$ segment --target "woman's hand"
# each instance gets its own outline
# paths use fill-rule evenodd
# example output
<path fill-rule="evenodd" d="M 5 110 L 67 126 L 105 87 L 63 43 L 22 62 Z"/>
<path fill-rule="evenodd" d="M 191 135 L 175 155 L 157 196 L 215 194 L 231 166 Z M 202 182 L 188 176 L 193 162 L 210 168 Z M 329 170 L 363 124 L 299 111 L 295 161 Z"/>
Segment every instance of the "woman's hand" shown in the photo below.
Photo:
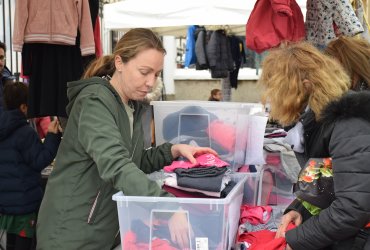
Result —
<path fill-rule="evenodd" d="M 191 248 L 190 247 L 190 243 L 189 245 L 191 239 L 189 239 L 193 233 L 187 217 L 187 214 L 183 212 L 175 212 L 169 220 L 168 224 L 172 242 L 176 243 L 181 249 Z"/>
<path fill-rule="evenodd" d="M 197 156 L 203 154 L 210 153 L 215 155 L 218 156 L 217 152 L 210 148 L 206 147 L 197 147 L 185 144 L 176 144 L 171 147 L 171 151 L 173 158 L 176 158 L 180 156 L 186 157 L 192 164 L 196 163 L 196 160 L 194 156 Z"/>
<path fill-rule="evenodd" d="M 287 243 L 285 250 L 293 250 Z"/>
<path fill-rule="evenodd" d="M 302 218 L 301 214 L 296 211 L 292 210 L 283 216 L 281 222 L 277 231 L 276 234 L 275 238 L 285 237 L 285 233 L 289 223 L 292 223 L 297 226 L 301 224 L 302 222 Z"/>

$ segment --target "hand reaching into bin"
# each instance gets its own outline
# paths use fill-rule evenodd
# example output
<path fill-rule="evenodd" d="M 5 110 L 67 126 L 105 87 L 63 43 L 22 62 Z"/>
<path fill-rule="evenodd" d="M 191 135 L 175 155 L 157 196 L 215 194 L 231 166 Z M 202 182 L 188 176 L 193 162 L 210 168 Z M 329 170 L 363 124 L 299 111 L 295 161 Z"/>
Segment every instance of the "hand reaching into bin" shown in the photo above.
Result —
<path fill-rule="evenodd" d="M 185 249 L 190 247 L 189 243 L 191 239 L 190 238 L 193 233 L 191 228 L 186 213 L 180 212 L 176 212 L 170 219 L 168 224 L 171 236 L 171 240 L 175 243 L 179 245 L 181 249 Z M 197 147 L 185 144 L 176 144 L 171 147 L 171 151 L 173 158 L 177 158 L 181 156 L 186 157 L 192 164 L 196 163 L 195 157 L 199 155 L 209 153 L 218 156 L 217 152 L 210 148 L 206 147 Z"/>
<path fill-rule="evenodd" d="M 173 214 L 168 223 L 169 230 L 171 235 L 171 238 L 172 242 L 176 243 L 182 249 L 190 249 L 190 241 L 193 234 L 193 232 L 186 213 L 180 211 Z"/>

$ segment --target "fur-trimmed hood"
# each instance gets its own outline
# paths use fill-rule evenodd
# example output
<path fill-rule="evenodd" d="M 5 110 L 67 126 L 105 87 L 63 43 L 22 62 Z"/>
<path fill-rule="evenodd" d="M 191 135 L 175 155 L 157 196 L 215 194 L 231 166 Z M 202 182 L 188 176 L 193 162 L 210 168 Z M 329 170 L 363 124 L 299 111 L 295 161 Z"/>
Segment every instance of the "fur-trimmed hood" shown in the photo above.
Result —
<path fill-rule="evenodd" d="M 357 92 L 351 91 L 344 95 L 340 99 L 329 104 L 325 109 L 322 114 L 322 122 L 326 124 L 335 122 L 336 120 L 354 117 L 361 118 L 366 120 L 370 123 L 370 91 L 364 90 L 366 91 Z"/>

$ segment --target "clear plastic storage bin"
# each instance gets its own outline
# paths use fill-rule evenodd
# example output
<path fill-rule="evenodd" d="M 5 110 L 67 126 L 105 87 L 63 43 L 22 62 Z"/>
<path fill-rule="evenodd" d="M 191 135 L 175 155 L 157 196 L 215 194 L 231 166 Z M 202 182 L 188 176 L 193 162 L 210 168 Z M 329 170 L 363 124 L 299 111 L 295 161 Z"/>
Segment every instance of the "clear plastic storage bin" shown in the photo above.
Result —
<path fill-rule="evenodd" d="M 269 160 L 267 162 L 260 170 L 260 175 L 259 188 L 257 203 L 259 205 L 264 205 L 281 206 L 285 207 L 291 203 L 295 198 L 293 191 L 293 183 L 299 178 L 288 177 L 281 163 L 280 153 L 268 153 Z"/>
<path fill-rule="evenodd" d="M 248 177 L 244 185 L 243 195 L 243 199 L 242 204 L 246 205 L 255 206 L 257 205 L 260 198 L 259 197 L 259 193 L 258 191 L 260 187 L 260 183 L 261 177 L 259 172 L 255 172 L 253 173 L 247 172 L 249 173 L 242 173 L 248 175 Z"/>
<path fill-rule="evenodd" d="M 155 128 L 155 140 L 157 145 L 167 142 L 176 143 L 182 143 L 210 147 L 216 151 L 222 159 L 230 163 L 231 167 L 236 170 L 239 167 L 245 164 L 245 155 L 249 134 L 248 121 L 252 115 L 263 113 L 263 105 L 256 103 L 215 102 L 203 101 L 154 101 L 150 104 L 153 105 Z M 261 139 L 263 142 L 263 134 Z"/>
<path fill-rule="evenodd" d="M 168 229 L 168 220 L 174 212 L 180 212 L 185 214 L 192 229 L 189 233 L 190 242 L 189 243 L 191 249 L 202 250 L 204 249 L 217 250 L 221 249 L 226 250 L 234 246 L 240 215 L 240 206 L 241 206 L 245 189 L 250 187 L 246 183 L 250 182 L 255 183 L 251 179 L 253 175 L 241 173 L 231 174 L 231 179 L 237 183 L 227 197 L 222 199 L 200 198 L 183 198 L 126 196 L 121 192 L 114 195 L 113 200 L 117 201 L 122 248 L 124 250 L 134 246 L 140 246 L 148 249 L 152 249 L 155 243 L 157 246 L 159 240 L 171 240 Z"/>

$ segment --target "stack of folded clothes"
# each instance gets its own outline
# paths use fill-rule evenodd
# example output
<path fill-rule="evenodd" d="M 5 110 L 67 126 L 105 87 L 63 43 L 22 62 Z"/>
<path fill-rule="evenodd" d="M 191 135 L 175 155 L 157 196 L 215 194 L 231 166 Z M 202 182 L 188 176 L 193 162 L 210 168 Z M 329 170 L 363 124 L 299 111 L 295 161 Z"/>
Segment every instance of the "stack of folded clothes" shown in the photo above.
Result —
<path fill-rule="evenodd" d="M 206 198 L 225 198 L 236 184 L 230 177 L 228 168 L 229 164 L 223 161 L 216 156 L 211 154 L 204 154 L 197 157 L 194 164 L 188 161 L 174 161 L 171 165 L 164 167 L 165 175 L 166 177 L 164 181 L 163 189 L 173 194 L 177 197 Z"/>

